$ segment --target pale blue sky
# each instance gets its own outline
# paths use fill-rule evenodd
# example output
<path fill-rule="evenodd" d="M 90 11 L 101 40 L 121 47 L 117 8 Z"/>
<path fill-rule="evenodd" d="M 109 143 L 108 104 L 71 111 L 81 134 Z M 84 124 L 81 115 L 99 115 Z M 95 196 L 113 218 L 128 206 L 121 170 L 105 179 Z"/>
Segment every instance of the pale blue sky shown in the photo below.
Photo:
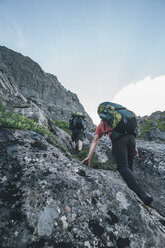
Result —
<path fill-rule="evenodd" d="M 165 0 L 30 0 L 26 1 L 20 0 L 0 0 L 0 44 L 28 56 L 35 61 L 47 72 L 55 74 L 64 87 L 77 94 L 81 102 L 96 123 L 97 119 L 97 105 L 102 101 L 107 100 L 111 101 L 115 96 L 125 85 L 142 80 L 148 76 L 154 78 L 165 75 Z"/>

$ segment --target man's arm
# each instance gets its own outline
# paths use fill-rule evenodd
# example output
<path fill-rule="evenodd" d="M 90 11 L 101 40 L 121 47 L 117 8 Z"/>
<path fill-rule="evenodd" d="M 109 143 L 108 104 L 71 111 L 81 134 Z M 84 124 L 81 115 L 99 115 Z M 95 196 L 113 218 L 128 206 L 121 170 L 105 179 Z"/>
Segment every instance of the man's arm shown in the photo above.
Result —
<path fill-rule="evenodd" d="M 98 133 L 97 135 L 96 133 L 92 141 L 89 151 L 88 156 L 81 162 L 83 163 L 88 162 L 88 166 L 90 167 L 90 162 L 92 158 L 94 152 L 98 143 L 99 137 Z"/>

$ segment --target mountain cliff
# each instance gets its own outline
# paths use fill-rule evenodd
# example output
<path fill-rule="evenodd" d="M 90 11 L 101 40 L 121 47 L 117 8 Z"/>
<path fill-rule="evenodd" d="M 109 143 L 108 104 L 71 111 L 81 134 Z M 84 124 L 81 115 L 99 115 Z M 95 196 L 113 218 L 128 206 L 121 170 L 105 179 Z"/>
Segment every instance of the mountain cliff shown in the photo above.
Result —
<path fill-rule="evenodd" d="M 70 91 L 65 89 L 58 80 L 56 76 L 48 73 L 45 73 L 39 65 L 28 57 L 26 57 L 21 54 L 11 50 L 3 46 L 0 46 L 0 71 L 6 74 L 6 75 L 22 95 L 29 100 L 33 102 L 50 117 L 56 120 L 63 120 L 68 121 L 71 115 L 71 113 L 76 111 L 85 112 L 84 108 L 80 102 L 76 94 L 75 94 Z M 86 112 L 89 128 L 93 126 L 93 122 Z"/>
<path fill-rule="evenodd" d="M 57 106 L 52 100 L 55 110 L 59 109 L 59 117 L 57 113 L 48 110 L 49 103 L 44 98 L 44 92 L 39 92 L 46 81 L 40 79 L 39 66 L 30 67 L 34 62 L 17 54 L 16 64 L 8 54 L 16 53 L 2 47 L 3 56 L 1 52 L 0 83 L 0 214 L 0 247 L 5 248 L 122 248 L 165 248 L 165 203 L 164 188 L 165 170 L 164 143 L 154 139 L 137 139 L 137 144 L 139 151 L 139 156 L 135 161 L 135 173 L 141 183 L 148 193 L 152 195 L 154 200 L 150 207 L 146 207 L 136 195 L 127 186 L 116 169 L 111 154 L 111 144 L 106 136 L 100 139 L 96 152 L 101 168 L 110 160 L 111 166 L 108 170 L 98 168 L 95 161 L 90 168 L 81 164 L 77 157 L 73 157 L 71 153 L 71 136 L 56 125 L 55 118 L 65 120 L 69 117 L 67 108 L 63 113 L 61 109 L 61 101 Z M 88 151 L 93 134 L 87 132 L 84 146 Z M 29 81 L 23 82 L 26 75 L 35 81 L 32 91 L 29 87 Z M 20 73 L 17 65 L 25 63 L 28 71 Z M 139 130 L 143 132 L 144 120 L 141 120 Z M 54 97 L 58 99 L 60 91 L 54 90 Z M 58 83 L 57 84 L 67 96 L 67 91 Z M 155 123 L 152 127 L 160 128 Z M 39 87 L 39 83 L 44 81 L 43 85 Z M 53 80 L 52 87 L 56 87 Z M 38 77 L 34 74 L 36 69 Z M 78 100 L 76 103 L 81 107 Z M 29 71 L 34 71 L 30 75 Z M 33 99 L 34 95 L 37 100 Z"/>

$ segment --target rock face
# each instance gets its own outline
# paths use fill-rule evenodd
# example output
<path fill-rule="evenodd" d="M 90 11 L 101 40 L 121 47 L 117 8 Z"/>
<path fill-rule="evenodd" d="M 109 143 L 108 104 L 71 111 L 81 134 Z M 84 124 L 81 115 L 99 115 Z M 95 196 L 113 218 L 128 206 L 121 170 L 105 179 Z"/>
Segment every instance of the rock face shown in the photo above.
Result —
<path fill-rule="evenodd" d="M 150 142 L 139 140 L 137 140 L 137 145 L 139 153 L 139 157 L 135 160 L 135 173 L 143 186 L 144 189 L 153 196 L 154 200 L 152 206 L 154 208 L 163 216 L 165 217 L 165 196 L 164 192 L 165 186 L 165 159 L 164 154 L 165 148 L 165 144 L 157 143 L 152 141 Z"/>
<path fill-rule="evenodd" d="M 34 132 L 3 129 L 0 129 L 0 173 L 1 177 L 0 198 L 0 209 L 1 213 L 0 218 L 0 243 L 2 248 L 48 248 L 52 247 L 57 248 L 114 247 L 120 248 L 125 247 L 137 248 L 142 247 L 149 248 L 154 247 L 164 248 L 165 242 L 165 220 L 162 209 L 159 206 L 159 199 L 165 196 L 158 190 L 161 180 L 157 181 L 157 177 L 149 180 L 153 179 L 150 193 L 153 193 L 152 189 L 157 190 L 155 200 L 157 207 L 150 207 L 148 211 L 136 196 L 127 186 L 120 176 L 118 172 L 97 170 L 82 165 L 77 161 L 68 157 L 58 148 L 50 144 L 40 135 Z M 159 168 L 155 164 L 154 169 L 156 175 L 165 165 L 159 156 Z M 154 165 L 150 163 L 151 159 L 147 158 L 143 166 L 147 166 L 149 171 Z M 136 170 L 142 170 L 140 162 L 136 164 Z M 141 152 L 139 159 L 143 160 L 143 152 Z M 150 186 L 148 179 L 147 176 L 144 181 Z M 152 151 L 153 157 L 155 156 L 154 150 Z M 157 188 L 152 186 L 157 183 Z"/>
<path fill-rule="evenodd" d="M 156 111 L 149 116 L 139 117 L 138 120 L 138 133 L 143 139 L 152 141 L 156 141 L 165 142 L 165 128 L 164 130 L 165 124 L 165 111 L 161 112 L 162 111 Z M 145 125 L 145 132 L 141 135 L 140 129 L 142 128 L 143 129 L 144 127 Z M 148 123 L 148 128 L 147 125 L 147 121 Z"/>
<path fill-rule="evenodd" d="M 17 89 L 12 83 L 10 78 L 8 77 L 7 77 L 6 73 L 0 70 L 0 104 L 2 104 L 9 107 L 12 111 L 17 112 L 21 114 L 23 114 L 31 118 L 36 120 L 39 124 L 48 125 L 48 118 L 44 112 L 35 104 L 32 102 L 27 100 Z"/>
<path fill-rule="evenodd" d="M 152 129 L 148 132 L 145 133 L 144 138 L 148 140 L 152 140 L 150 141 L 154 140 L 158 140 L 157 141 L 159 140 L 165 142 L 165 132 L 160 131 L 159 128 L 154 128 Z"/>
<path fill-rule="evenodd" d="M 72 112 L 78 111 L 85 112 L 84 108 L 80 102 L 76 94 L 75 94 L 70 91 L 65 89 L 58 80 L 56 76 L 48 73 L 45 73 L 39 65 L 28 57 L 26 57 L 5 47 L 0 46 L 0 71 L 5 74 L 16 87 L 23 96 L 32 101 L 38 106 L 50 117 L 56 120 L 63 120 L 68 121 L 70 117 Z M 93 127 L 93 123 L 87 112 L 87 120 L 89 127 Z"/>

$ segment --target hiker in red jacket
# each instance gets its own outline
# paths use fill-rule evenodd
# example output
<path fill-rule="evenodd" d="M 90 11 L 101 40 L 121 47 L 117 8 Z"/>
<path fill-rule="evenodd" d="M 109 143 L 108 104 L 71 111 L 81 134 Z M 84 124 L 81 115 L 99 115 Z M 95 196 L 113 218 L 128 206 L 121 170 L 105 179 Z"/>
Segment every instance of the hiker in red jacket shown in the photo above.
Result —
<path fill-rule="evenodd" d="M 91 159 L 92 157 L 99 140 L 104 134 L 107 134 L 110 138 L 113 137 L 112 144 L 112 149 L 115 160 L 117 164 L 117 168 L 119 172 L 123 178 L 126 182 L 129 188 L 135 192 L 144 203 L 144 204 L 149 205 L 152 201 L 153 200 L 151 196 L 145 192 L 144 191 L 141 186 L 137 179 L 133 173 L 133 162 L 134 158 L 138 155 L 138 151 L 136 147 L 135 132 L 120 133 L 116 131 L 116 127 L 115 129 L 109 124 L 107 122 L 103 117 L 101 121 L 101 122 L 97 128 L 96 129 L 95 134 L 90 147 L 88 155 L 82 162 L 83 163 L 88 163 L 88 166 L 90 166 Z M 113 130 L 115 134 L 113 134 L 112 136 Z"/>

